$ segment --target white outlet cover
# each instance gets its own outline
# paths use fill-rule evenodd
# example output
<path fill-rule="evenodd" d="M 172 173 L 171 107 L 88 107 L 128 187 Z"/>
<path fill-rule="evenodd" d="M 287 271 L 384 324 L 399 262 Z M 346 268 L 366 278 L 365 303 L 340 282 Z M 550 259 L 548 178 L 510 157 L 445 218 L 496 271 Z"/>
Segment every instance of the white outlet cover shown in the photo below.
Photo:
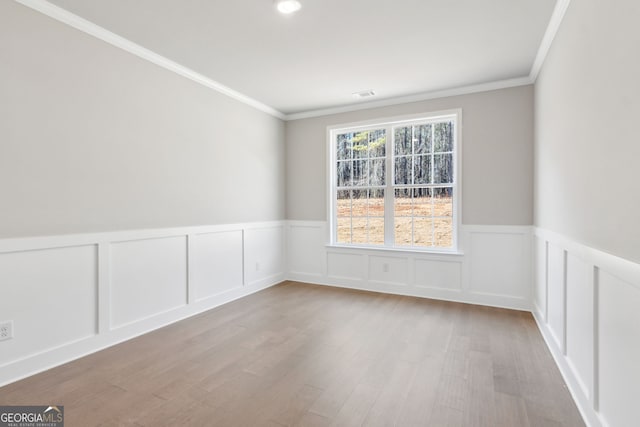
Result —
<path fill-rule="evenodd" d="M 9 321 L 5 322 L 0 322 L 0 341 L 8 340 L 13 338 L 13 321 Z"/>

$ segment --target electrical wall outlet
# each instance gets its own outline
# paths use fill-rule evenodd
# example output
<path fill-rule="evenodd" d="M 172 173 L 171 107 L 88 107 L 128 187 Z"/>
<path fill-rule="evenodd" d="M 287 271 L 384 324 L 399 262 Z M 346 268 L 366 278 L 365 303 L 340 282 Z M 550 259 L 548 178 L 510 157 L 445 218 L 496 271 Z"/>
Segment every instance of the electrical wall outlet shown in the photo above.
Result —
<path fill-rule="evenodd" d="M 4 322 L 0 322 L 0 341 L 8 340 L 13 338 L 13 321 L 8 321 Z"/>

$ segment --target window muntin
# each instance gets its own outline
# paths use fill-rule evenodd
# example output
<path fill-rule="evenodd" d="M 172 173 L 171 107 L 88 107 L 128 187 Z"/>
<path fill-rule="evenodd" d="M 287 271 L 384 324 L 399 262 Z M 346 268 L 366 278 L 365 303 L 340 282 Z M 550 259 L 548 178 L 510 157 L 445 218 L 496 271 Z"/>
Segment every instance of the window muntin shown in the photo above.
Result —
<path fill-rule="evenodd" d="M 334 185 L 332 191 L 332 243 L 347 245 L 446 250 L 456 249 L 459 181 L 457 163 L 457 114 L 380 124 L 368 127 L 358 127 L 335 130 L 331 132 Z"/>

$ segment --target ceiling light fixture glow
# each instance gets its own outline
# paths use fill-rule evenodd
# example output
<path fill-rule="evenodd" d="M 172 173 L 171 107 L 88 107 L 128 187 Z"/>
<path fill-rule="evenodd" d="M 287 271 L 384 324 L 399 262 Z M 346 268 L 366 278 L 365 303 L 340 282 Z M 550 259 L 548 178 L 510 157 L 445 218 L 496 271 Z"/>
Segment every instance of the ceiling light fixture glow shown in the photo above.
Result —
<path fill-rule="evenodd" d="M 301 3 L 297 0 L 274 0 L 278 11 L 284 14 L 290 14 L 297 11 L 302 7 Z"/>

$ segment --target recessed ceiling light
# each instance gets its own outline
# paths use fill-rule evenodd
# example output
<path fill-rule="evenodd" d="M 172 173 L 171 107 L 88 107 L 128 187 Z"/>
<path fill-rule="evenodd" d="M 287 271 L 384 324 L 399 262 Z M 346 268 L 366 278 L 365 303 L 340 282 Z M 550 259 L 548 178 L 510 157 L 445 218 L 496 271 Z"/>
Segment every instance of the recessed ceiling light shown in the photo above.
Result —
<path fill-rule="evenodd" d="M 367 91 L 357 92 L 353 93 L 352 95 L 357 98 L 365 98 L 375 96 L 376 93 L 372 90 L 365 90 Z"/>
<path fill-rule="evenodd" d="M 297 0 L 274 0 L 278 11 L 284 14 L 289 14 L 297 11 L 302 7 L 301 3 Z"/>

